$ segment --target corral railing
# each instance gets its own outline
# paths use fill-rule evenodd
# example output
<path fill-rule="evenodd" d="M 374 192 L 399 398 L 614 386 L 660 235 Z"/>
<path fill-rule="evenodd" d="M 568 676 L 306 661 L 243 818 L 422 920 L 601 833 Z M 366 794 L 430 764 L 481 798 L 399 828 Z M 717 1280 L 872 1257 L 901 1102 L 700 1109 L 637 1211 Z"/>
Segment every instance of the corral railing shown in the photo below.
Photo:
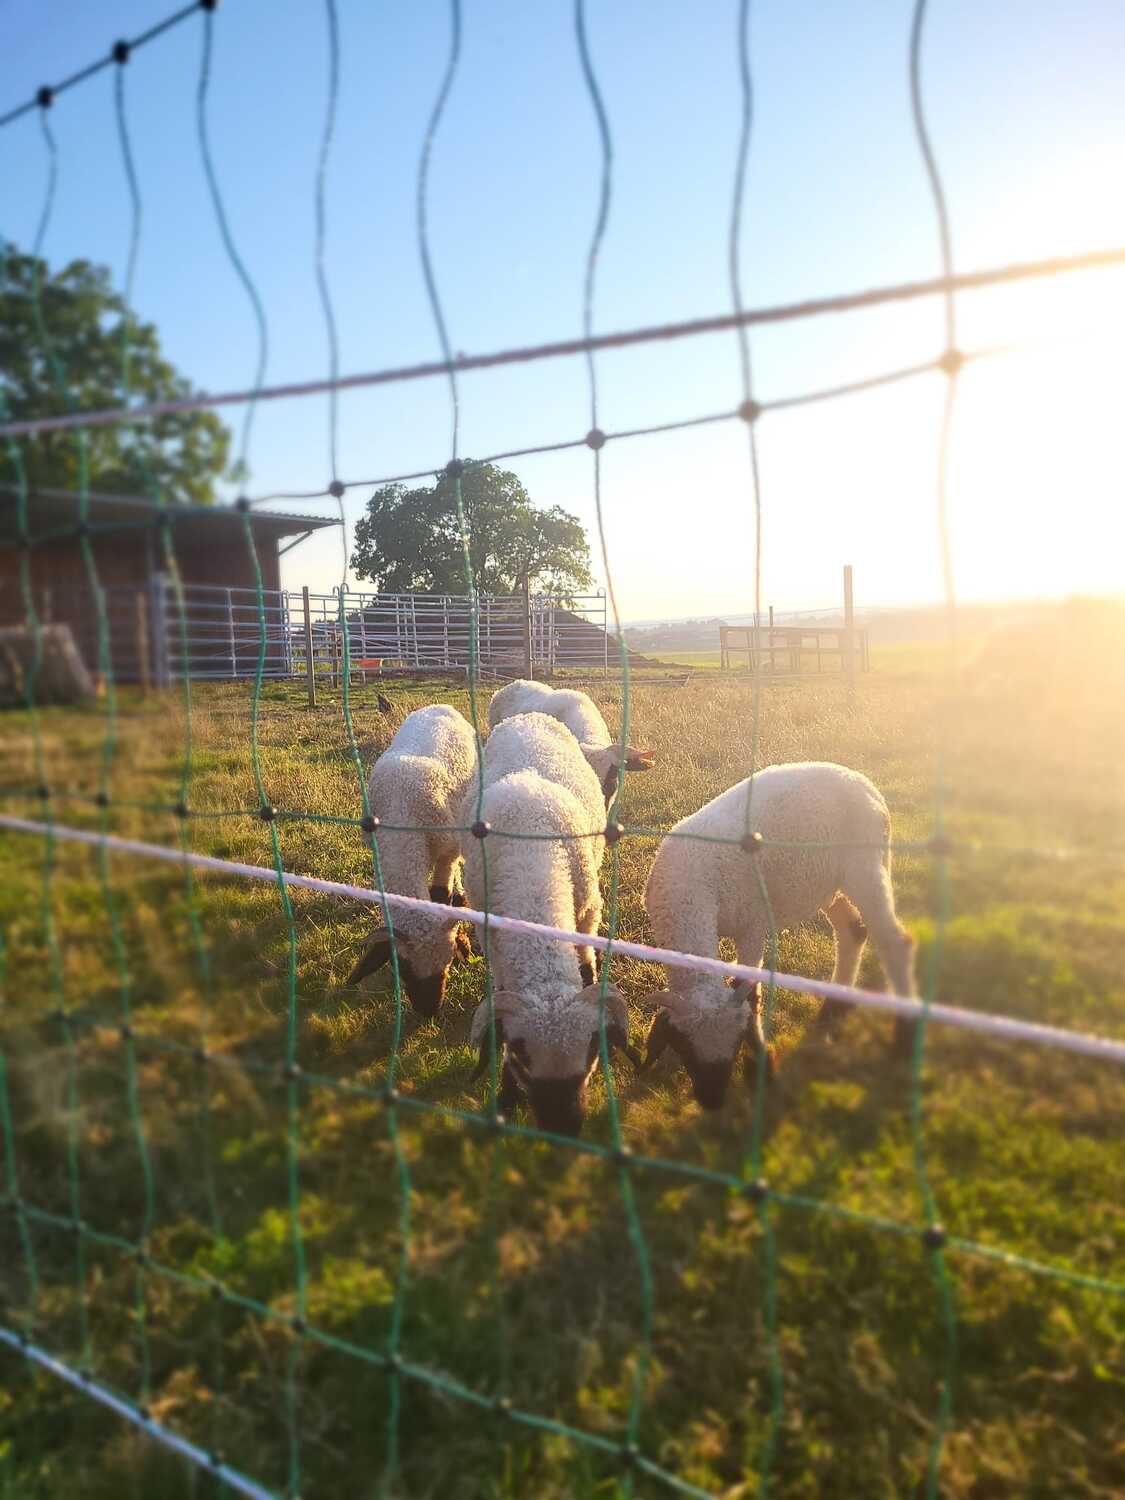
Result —
<path fill-rule="evenodd" d="M 168 580 L 157 575 L 147 586 L 114 586 L 101 590 L 111 663 L 117 679 L 165 684 L 185 676 L 197 681 L 248 678 L 257 671 L 263 617 L 265 626 L 264 676 L 275 680 L 308 674 L 306 635 L 311 642 L 313 675 L 338 681 L 343 659 L 342 610 L 347 619 L 350 660 L 356 674 L 397 667 L 422 671 L 467 670 L 471 652 L 471 613 L 468 595 L 384 594 L 345 590 L 307 594 L 302 590 L 263 590 L 260 607 L 257 589 L 190 584 L 184 585 L 182 618 L 176 593 Z M 604 594 L 570 598 L 512 595 L 478 597 L 478 656 L 481 667 L 505 675 L 520 675 L 529 656 L 534 669 L 608 669 L 611 654 Z M 98 668 L 97 617 L 87 589 L 39 600 L 41 619 L 69 624 L 83 658 L 93 671 Z"/>

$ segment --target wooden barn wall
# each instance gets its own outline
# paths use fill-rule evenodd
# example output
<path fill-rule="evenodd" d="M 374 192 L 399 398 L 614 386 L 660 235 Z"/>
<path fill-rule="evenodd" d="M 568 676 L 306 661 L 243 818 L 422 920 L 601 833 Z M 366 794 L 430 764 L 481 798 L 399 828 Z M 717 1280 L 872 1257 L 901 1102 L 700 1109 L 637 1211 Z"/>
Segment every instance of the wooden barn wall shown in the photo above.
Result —
<path fill-rule="evenodd" d="M 92 671 L 96 669 L 96 617 L 90 603 L 88 577 L 81 548 L 75 539 L 34 546 L 31 555 L 31 576 L 36 607 L 44 618 L 69 625 L 81 652 Z M 229 523 L 196 523 L 189 529 L 180 526 L 173 533 L 176 555 L 184 582 L 251 589 L 255 586 L 254 570 L 240 528 Z M 156 573 L 163 571 L 163 550 L 155 527 L 125 527 L 90 538 L 100 582 L 104 589 L 144 588 Z M 25 612 L 20 580 L 18 548 L 0 545 L 0 624 L 21 623 Z M 256 527 L 255 542 L 265 590 L 276 590 L 281 586 L 277 536 Z M 116 637 L 122 631 L 133 637 L 132 621 L 121 618 L 129 610 L 129 600 L 120 595 L 113 599 L 111 627 L 117 657 Z M 123 677 L 133 677 L 136 671 L 123 660 Z"/>

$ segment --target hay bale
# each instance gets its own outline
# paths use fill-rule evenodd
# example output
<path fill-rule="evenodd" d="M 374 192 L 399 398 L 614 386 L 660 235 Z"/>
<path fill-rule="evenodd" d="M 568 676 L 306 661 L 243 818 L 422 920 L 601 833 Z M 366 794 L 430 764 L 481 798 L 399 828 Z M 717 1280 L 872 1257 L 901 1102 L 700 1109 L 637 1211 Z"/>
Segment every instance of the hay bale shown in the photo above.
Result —
<path fill-rule="evenodd" d="M 69 627 L 65 624 L 42 625 L 39 631 L 39 664 L 32 683 L 37 703 L 72 704 L 88 701 L 95 697 L 95 683 L 82 660 Z M 27 625 L 0 628 L 0 707 L 24 706 L 35 665 L 35 637 Z"/>

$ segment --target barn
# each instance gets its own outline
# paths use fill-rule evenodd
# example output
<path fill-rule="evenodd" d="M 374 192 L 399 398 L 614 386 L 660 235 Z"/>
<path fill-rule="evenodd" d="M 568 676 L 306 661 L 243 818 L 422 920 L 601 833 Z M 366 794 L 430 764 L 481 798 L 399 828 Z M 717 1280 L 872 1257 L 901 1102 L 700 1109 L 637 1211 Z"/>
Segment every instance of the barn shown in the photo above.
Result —
<path fill-rule="evenodd" d="M 191 676 L 239 676 L 253 671 L 258 660 L 260 634 L 255 566 L 245 539 L 246 515 L 231 507 L 155 506 L 150 500 L 121 496 L 89 495 L 88 528 L 83 527 L 79 498 L 70 492 L 42 491 L 28 496 L 28 539 L 20 537 L 18 496 L 0 490 L 0 626 L 23 623 L 26 608 L 19 567 L 25 551 L 29 559 L 33 602 L 41 623 L 67 624 L 90 671 L 98 669 L 97 619 L 82 543 L 88 540 L 103 593 L 114 676 L 123 681 L 150 679 L 159 686 L 180 675 L 183 662 L 178 598 L 166 565 L 164 532 L 171 538 L 183 588 L 184 614 L 189 626 L 188 666 Z M 339 523 L 329 518 L 255 510 L 247 513 L 270 624 L 281 596 L 280 558 L 317 530 Z M 291 646 L 288 635 L 270 627 L 266 661 L 275 669 Z"/>

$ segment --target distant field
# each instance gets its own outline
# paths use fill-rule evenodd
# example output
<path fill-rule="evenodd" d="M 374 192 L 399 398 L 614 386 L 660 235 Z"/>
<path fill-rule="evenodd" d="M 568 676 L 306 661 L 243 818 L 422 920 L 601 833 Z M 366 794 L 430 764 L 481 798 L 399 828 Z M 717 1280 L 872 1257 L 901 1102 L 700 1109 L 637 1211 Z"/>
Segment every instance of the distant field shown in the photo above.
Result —
<path fill-rule="evenodd" d="M 717 649 L 712 651 L 661 652 L 655 653 L 663 661 L 685 664 L 700 669 L 718 669 L 721 655 Z"/>
<path fill-rule="evenodd" d="M 928 667 L 936 671 L 944 657 L 944 646 L 928 642 L 920 645 L 901 643 L 875 645 L 871 647 L 871 671 L 890 670 L 897 673 L 903 666 L 913 674 Z M 663 662 L 681 664 L 700 670 L 718 671 L 720 667 L 720 653 L 717 648 L 713 650 L 685 651 L 659 651 L 653 653 Z M 808 661 L 803 669 L 810 677 L 819 675 L 839 681 L 839 670 L 836 664 L 826 665 L 824 674 L 816 674 Z M 745 673 L 745 658 L 743 654 L 741 670 Z M 983 638 L 978 635 L 971 639 L 978 641 Z"/>
<path fill-rule="evenodd" d="M 288 944 L 275 888 L 200 877 L 201 964 L 179 870 L 113 858 L 109 874 L 117 956 L 93 853 L 59 843 L 46 887 L 41 841 L 0 832 L 0 927 L 6 947 L 2 1041 L 14 1128 L 7 1186 L 56 1220 L 31 1221 L 37 1280 L 29 1284 L 18 1215 L 0 1214 L 2 1321 L 20 1327 L 33 1304 L 37 1339 L 282 1493 L 294 1392 L 305 1496 L 375 1495 L 384 1460 L 389 1375 L 234 1302 L 209 1299 L 68 1226 L 76 1209 L 92 1229 L 146 1244 L 154 1264 L 206 1278 L 287 1315 L 294 1312 L 284 1057 Z M 837 676 L 773 686 L 763 697 L 758 763 L 825 757 L 865 770 L 886 793 L 900 842 L 929 837 L 940 763 L 949 775 L 948 832 L 964 845 L 949 859 L 949 923 L 938 931 L 943 889 L 931 855 L 901 854 L 894 865 L 899 908 L 940 1001 L 1125 1037 L 1125 747 L 1120 616 L 1077 610 L 1035 635 L 971 644 L 963 686 L 951 689 L 936 650 L 880 652 L 852 710 Z M 770 1495 L 884 1497 L 921 1494 L 950 1356 L 928 1257 L 915 1236 L 850 1220 L 855 1211 L 911 1227 L 923 1221 L 910 1129 L 909 1071 L 888 1059 L 886 1022 L 856 1014 L 832 1047 L 804 1038 L 812 1001 L 779 992 L 773 1022 L 782 1068 L 766 1102 L 763 1174 L 775 1188 L 831 1207 L 775 1206 L 780 1411 Z M 411 1227 L 401 1343 L 404 1358 L 481 1392 L 509 1391 L 521 1408 L 620 1441 L 641 1344 L 642 1287 L 613 1166 L 527 1137 L 495 1142 L 447 1115 L 400 1111 Z M 926 1168 L 946 1232 L 1084 1276 L 1125 1282 L 1125 1073 L 1118 1068 L 931 1027 L 923 1095 Z M 1125 1298 L 951 1249 L 957 1335 L 939 1493 L 968 1500 L 1125 1494 Z M 372 918 L 332 898 L 296 893 L 300 1221 L 307 1259 L 307 1322 L 335 1338 L 377 1350 L 387 1336 L 402 1243 L 402 1183 L 378 1101 L 396 1014 L 388 977 L 359 992 L 341 987 Z M 630 1172 L 651 1265 L 653 1320 L 639 1446 L 692 1488 L 736 1500 L 758 1493 L 773 1413 L 763 1295 L 763 1240 L 755 1206 L 723 1186 L 639 1165 Z M 180 703 L 123 695 L 117 742 L 108 751 L 111 831 L 172 844 L 180 822 L 144 804 L 188 801 L 193 848 L 268 864 L 269 829 L 255 817 L 245 685 L 197 691 L 188 777 Z M 400 1383 L 398 1495 L 460 1500 L 668 1495 L 644 1470 L 627 1478 L 615 1456 L 509 1421 L 408 1378 Z M 75 1392 L 0 1351 L 0 1495 L 38 1500 L 213 1496 L 220 1491 Z M 262 771 L 288 869 L 370 884 L 338 700 L 308 712 L 297 687 L 268 688 L 260 716 Z M 748 773 L 752 754 L 750 684 L 705 678 L 636 688 L 630 739 L 660 753 L 656 770 L 627 779 L 625 824 L 660 829 Z M 751 1137 L 753 1096 L 739 1087 L 720 1118 L 701 1118 L 680 1075 L 665 1061 L 642 1079 L 617 1069 L 624 1135 L 635 1154 L 741 1173 Z M 35 784 L 90 795 L 106 745 L 103 707 L 42 712 L 43 771 L 38 770 L 26 712 L 0 715 L 3 810 L 40 818 Z M 480 959 L 456 969 L 440 1028 L 404 1018 L 398 1089 L 460 1111 L 481 1107 L 465 1033 L 483 981 Z M 395 713 L 378 713 L 373 684 L 354 695 L 365 764 L 408 710 L 436 697 L 468 708 L 464 688 L 383 684 Z M 641 894 L 654 840 L 634 834 L 620 843 L 620 933 L 647 937 Z M 781 936 L 781 968 L 826 977 L 831 933 L 823 921 Z M 123 994 L 141 1037 L 134 1121 L 120 1029 Z M 613 977 L 631 1001 L 655 986 L 660 970 L 615 959 Z M 97 827 L 90 800 L 57 800 L 56 819 Z M 595 1085 L 587 1137 L 608 1139 L 602 1084 Z M 225 1060 L 203 1068 L 167 1044 L 197 1042 Z M 620 715 L 620 686 L 593 684 L 613 725 Z M 137 1128 L 153 1164 L 153 1197 L 148 1221 Z M 59 943 L 56 979 L 43 927 L 45 893 Z M 674 660 L 707 668 L 717 651 L 675 654 Z M 78 1294 L 77 1252 L 84 1253 L 85 1315 Z M 869 954 L 860 982 L 883 984 Z"/>

